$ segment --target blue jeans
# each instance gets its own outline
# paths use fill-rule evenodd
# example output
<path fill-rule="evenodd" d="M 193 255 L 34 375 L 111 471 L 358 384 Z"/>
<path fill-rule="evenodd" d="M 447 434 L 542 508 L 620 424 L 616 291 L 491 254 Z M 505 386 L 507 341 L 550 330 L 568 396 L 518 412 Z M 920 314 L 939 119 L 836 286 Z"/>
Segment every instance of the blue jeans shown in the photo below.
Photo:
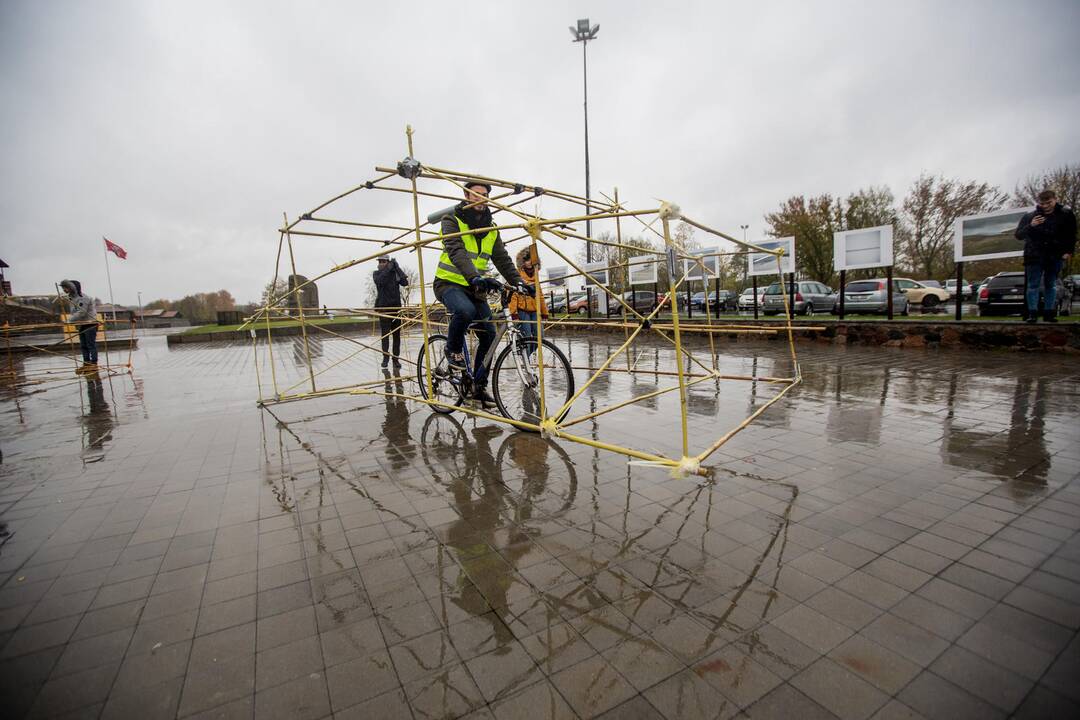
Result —
<path fill-rule="evenodd" d="M 519 322 L 516 325 L 524 339 L 537 338 L 537 327 L 536 323 L 537 317 L 537 312 L 519 310 L 517 313 Z"/>
<path fill-rule="evenodd" d="M 474 300 L 464 288 L 450 287 L 443 291 L 440 300 L 452 316 L 449 322 L 447 343 L 446 348 L 448 352 L 459 353 L 463 351 L 467 329 L 472 325 L 478 339 L 477 353 L 474 359 L 474 382 L 482 386 L 486 380 L 486 371 L 484 360 L 494 340 L 496 333 L 494 323 L 488 322 L 491 318 L 491 310 L 486 300 Z"/>
<path fill-rule="evenodd" d="M 96 364 L 98 360 L 98 356 L 96 340 L 97 328 L 97 324 L 88 324 L 79 326 L 79 331 L 80 347 L 84 362 Z"/>
<path fill-rule="evenodd" d="M 1025 264 L 1026 296 L 1026 301 L 1029 317 L 1035 317 L 1037 313 L 1040 294 L 1042 290 L 1044 314 L 1051 315 L 1055 313 L 1056 291 L 1056 278 L 1062 266 L 1062 257 L 1054 259 L 1045 259 L 1040 262 Z"/>

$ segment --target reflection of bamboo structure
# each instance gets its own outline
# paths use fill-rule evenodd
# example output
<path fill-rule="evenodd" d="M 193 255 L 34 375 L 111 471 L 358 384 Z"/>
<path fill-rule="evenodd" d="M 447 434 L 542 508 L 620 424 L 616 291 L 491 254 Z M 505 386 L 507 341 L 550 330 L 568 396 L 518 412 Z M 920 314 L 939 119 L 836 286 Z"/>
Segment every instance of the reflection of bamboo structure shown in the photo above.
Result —
<path fill-rule="evenodd" d="M 706 320 L 702 323 L 679 321 L 676 296 L 692 273 L 713 274 L 704 261 L 707 257 L 754 252 L 774 255 L 779 273 L 782 249 L 767 249 L 741 240 L 683 216 L 677 206 L 667 202 L 645 209 L 628 209 L 617 197 L 606 202 L 502 179 L 423 165 L 413 159 L 413 131 L 407 128 L 409 157 L 396 168 L 376 167 L 377 177 L 330 199 L 280 228 L 274 284 L 264 306 L 244 322 L 252 330 L 256 369 L 259 364 L 259 343 L 254 341 L 255 328 L 265 328 L 272 392 L 264 392 L 262 373 L 258 375 L 260 405 L 344 394 L 357 394 L 402 397 L 433 406 L 450 407 L 432 396 L 430 368 L 439 360 L 431 356 L 428 339 L 441 322 L 432 313 L 429 278 L 425 274 L 424 252 L 441 251 L 443 237 L 421 220 L 420 199 L 457 200 L 469 180 L 481 180 L 493 186 L 487 205 L 504 219 L 497 224 L 506 244 L 526 240 L 535 259 L 543 246 L 574 270 L 567 277 L 585 277 L 617 306 L 617 316 L 585 322 L 562 318 L 536 324 L 539 339 L 557 330 L 582 325 L 622 330 L 623 342 L 598 367 L 573 367 L 589 374 L 573 396 L 559 408 L 545 398 L 543 343 L 537 346 L 540 418 L 535 424 L 464 406 L 456 407 L 465 413 L 621 454 L 646 463 L 672 468 L 674 472 L 705 474 L 704 462 L 722 445 L 802 381 L 792 333 L 808 327 L 793 327 L 787 293 L 782 294 L 787 321 L 775 329 L 709 320 L 709 295 L 706 291 Z M 319 375 L 360 355 L 383 356 L 376 344 L 334 332 L 332 324 L 314 322 L 304 307 L 298 315 L 307 361 L 306 377 L 290 386 L 280 386 L 274 367 L 272 321 L 290 319 L 287 306 L 291 294 L 297 307 L 303 286 L 395 253 L 416 254 L 419 276 L 420 306 L 389 314 L 377 308 L 348 308 L 371 318 L 390 317 L 401 319 L 403 335 L 418 329 L 425 350 L 421 359 L 428 385 L 423 396 L 375 389 L 384 379 L 333 387 L 319 387 Z M 568 427 L 672 391 L 679 394 L 681 457 L 672 458 L 566 432 Z M 687 418 L 688 388 L 708 380 L 744 380 L 776 386 L 780 391 L 741 423 L 701 451 L 692 454 Z M 653 333 L 675 349 L 676 371 L 660 375 L 676 377 L 677 383 L 645 395 L 626 399 L 575 418 L 567 412 L 596 379 L 607 372 L 638 373 L 629 351 L 636 339 Z M 609 268 L 629 273 L 629 266 L 645 262 L 666 262 L 668 269 L 667 305 L 675 309 L 669 319 L 661 317 L 662 304 L 643 314 L 610 286 L 569 256 L 568 244 L 585 240 L 648 257 L 645 261 L 623 257 Z M 774 335 L 785 331 L 792 363 L 791 377 L 726 376 L 718 371 L 714 338 L 715 333 Z M 308 237 L 375 244 L 373 251 L 337 265 L 284 292 L 274 295 L 284 249 L 293 274 L 297 274 L 293 240 Z M 336 206 L 334 216 L 319 213 L 368 190 L 409 195 L 413 225 L 385 224 L 344 219 Z M 697 255 L 678 246 L 670 227 L 676 220 L 734 244 L 740 250 Z M 355 351 L 316 371 L 307 348 L 310 333 L 324 333 L 355 345 Z M 664 241 L 661 250 L 623 244 L 622 219 L 631 219 Z M 575 229 L 586 221 L 615 223 L 614 238 L 587 238 Z M 702 363 L 683 341 L 688 334 L 706 334 L 712 363 Z M 569 213 L 542 216 L 538 207 L 544 201 L 570 207 Z M 335 226 L 362 229 L 359 234 L 341 234 Z M 531 215 L 520 209 L 529 199 L 537 206 Z M 614 366 L 619 353 L 626 353 L 626 368 Z M 411 371 L 410 357 L 396 357 Z M 472 233 L 481 234 L 491 228 L 473 228 Z M 538 294 L 542 289 L 539 271 L 536 278 Z M 525 198 L 508 200 L 525 192 Z M 309 392 L 298 389 L 310 383 Z"/>
<path fill-rule="evenodd" d="M 78 329 L 65 322 L 14 325 L 4 324 L 2 328 L 4 339 L 3 351 L 7 357 L 0 370 L 0 385 L 16 388 L 40 386 L 46 383 L 59 381 L 74 382 L 73 373 L 80 365 L 77 353 Z M 127 343 L 129 351 L 127 361 L 122 364 L 111 364 L 108 355 L 108 340 L 103 331 L 101 354 L 105 361 L 96 372 L 111 376 L 131 372 L 131 351 L 135 344 L 135 327 L 132 323 L 130 337 Z M 58 359 L 57 365 L 36 365 L 28 369 L 24 363 L 15 361 L 15 354 Z M 63 335 L 58 339 L 52 335 L 48 343 L 32 342 L 25 338 L 52 331 Z M 22 341 L 17 345 L 12 344 L 12 338 Z M 115 352 L 116 340 L 115 336 L 113 342 Z"/>

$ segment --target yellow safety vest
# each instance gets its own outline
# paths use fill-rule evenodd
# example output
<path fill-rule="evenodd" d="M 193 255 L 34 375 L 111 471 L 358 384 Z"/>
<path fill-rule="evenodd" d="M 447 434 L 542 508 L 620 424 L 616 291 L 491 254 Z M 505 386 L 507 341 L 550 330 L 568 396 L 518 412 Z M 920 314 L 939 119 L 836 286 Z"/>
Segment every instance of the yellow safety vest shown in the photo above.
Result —
<path fill-rule="evenodd" d="M 478 242 L 476 237 L 471 233 L 468 225 L 455 215 L 460 232 L 465 233 L 461 237 L 465 248 L 477 272 L 481 274 L 485 272 L 499 232 L 493 228 Z M 435 277 L 461 285 L 467 286 L 468 282 L 453 263 L 445 249 L 444 241 L 444 249 L 440 257 Z"/>

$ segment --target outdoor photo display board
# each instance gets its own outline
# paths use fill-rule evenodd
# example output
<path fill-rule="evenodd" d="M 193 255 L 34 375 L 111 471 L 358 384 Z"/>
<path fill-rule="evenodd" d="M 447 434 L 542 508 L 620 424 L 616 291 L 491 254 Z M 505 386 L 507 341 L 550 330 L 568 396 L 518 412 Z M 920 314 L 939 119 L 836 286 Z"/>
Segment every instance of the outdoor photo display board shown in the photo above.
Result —
<path fill-rule="evenodd" d="M 561 287 L 566 284 L 567 266 L 556 266 L 546 269 L 547 284 Z"/>
<path fill-rule="evenodd" d="M 717 247 L 710 247 L 693 250 L 689 255 L 700 256 L 704 268 L 694 260 L 684 259 L 683 264 L 687 280 L 695 280 L 710 279 L 719 276 L 719 258 L 717 254 L 721 250 Z"/>
<path fill-rule="evenodd" d="M 893 225 L 884 225 L 876 227 L 834 232 L 834 269 L 838 271 L 842 270 L 865 269 L 887 267 L 893 265 Z"/>
<path fill-rule="evenodd" d="M 795 271 L 795 237 L 787 237 L 760 241 L 756 243 L 759 247 L 770 249 L 783 248 L 784 254 L 780 259 L 780 270 L 784 275 Z M 769 253 L 751 252 L 748 256 L 748 276 L 754 276 L 775 275 L 777 271 L 777 258 Z"/>
<path fill-rule="evenodd" d="M 587 273 L 595 278 L 598 283 L 605 285 L 609 283 L 609 277 L 608 263 L 604 261 L 585 264 L 584 269 Z M 594 281 L 587 275 L 583 277 L 585 287 L 597 287 L 597 283 L 592 282 Z"/>
<path fill-rule="evenodd" d="M 1025 209 L 1011 209 L 958 218 L 954 225 L 954 260 L 960 262 L 1023 256 L 1023 244 L 1015 238 L 1015 232 L 1021 219 L 1029 210 Z"/>
<path fill-rule="evenodd" d="M 629 280 L 631 285 L 644 285 L 655 284 L 658 280 L 658 261 L 647 261 L 645 256 L 636 256 L 629 259 Z"/>

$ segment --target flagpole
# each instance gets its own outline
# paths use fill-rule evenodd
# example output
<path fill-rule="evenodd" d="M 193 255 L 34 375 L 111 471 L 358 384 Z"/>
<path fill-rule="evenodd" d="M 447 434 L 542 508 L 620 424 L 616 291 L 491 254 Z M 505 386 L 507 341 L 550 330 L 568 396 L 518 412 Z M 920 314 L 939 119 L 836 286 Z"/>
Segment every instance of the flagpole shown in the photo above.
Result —
<path fill-rule="evenodd" d="M 111 274 L 109 269 L 108 252 L 108 247 L 106 243 L 103 247 L 105 257 L 105 261 L 107 276 L 107 280 L 109 291 L 110 304 L 112 308 L 112 319 L 115 325 L 115 304 L 113 298 L 113 292 L 111 284 Z M 103 237 L 103 241 L 107 243 L 107 239 Z"/>

